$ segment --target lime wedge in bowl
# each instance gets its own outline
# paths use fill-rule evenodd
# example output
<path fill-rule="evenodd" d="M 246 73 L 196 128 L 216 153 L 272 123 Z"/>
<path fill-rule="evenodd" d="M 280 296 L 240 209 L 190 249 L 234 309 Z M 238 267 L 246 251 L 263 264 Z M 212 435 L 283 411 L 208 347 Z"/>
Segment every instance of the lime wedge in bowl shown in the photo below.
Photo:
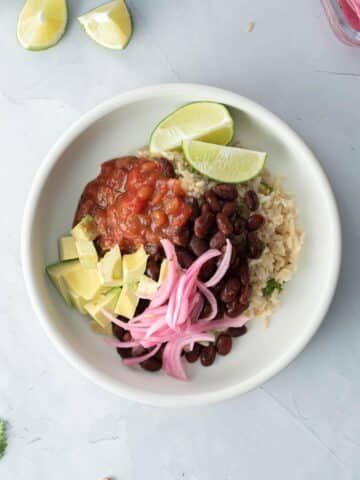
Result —
<path fill-rule="evenodd" d="M 230 183 L 239 183 L 247 181 L 258 175 L 264 167 L 267 154 L 263 152 L 254 151 L 241 148 L 212 144 L 194 140 L 190 141 L 183 141 L 182 147 L 186 159 L 195 170 L 208 177 L 219 182 Z"/>
<path fill-rule="evenodd" d="M 123 50 L 129 42 L 133 31 L 131 15 L 124 0 L 115 0 L 102 5 L 77 18 L 89 37 L 102 46 L 110 49 L 119 50 Z"/>
<path fill-rule="evenodd" d="M 47 49 L 57 44 L 63 36 L 66 29 L 68 14 L 67 4 L 66 0 L 27 0 L 19 16 L 17 27 L 17 37 L 20 43 L 25 49 L 38 51 Z"/>
<path fill-rule="evenodd" d="M 231 141 L 234 131 L 234 122 L 228 110 L 224 105 L 213 102 L 205 102 L 199 102 L 191 103 L 181 107 L 160 122 L 151 135 L 149 147 L 150 153 L 154 154 L 168 151 L 180 148 L 183 141 L 188 140 L 197 140 L 197 139 L 222 145 L 226 145 Z"/>

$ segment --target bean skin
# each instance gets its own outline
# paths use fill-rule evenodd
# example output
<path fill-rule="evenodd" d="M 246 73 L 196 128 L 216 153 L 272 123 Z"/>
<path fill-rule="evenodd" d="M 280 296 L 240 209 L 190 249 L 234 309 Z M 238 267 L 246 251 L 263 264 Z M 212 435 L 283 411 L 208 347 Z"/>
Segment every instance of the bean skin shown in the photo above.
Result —
<path fill-rule="evenodd" d="M 158 262 L 156 261 L 154 257 L 150 257 L 148 261 L 146 273 L 149 277 L 156 281 L 158 280 L 160 271 L 160 266 Z"/>
<path fill-rule="evenodd" d="M 237 210 L 238 207 L 235 201 L 229 201 L 225 203 L 222 210 L 222 211 L 227 217 L 231 217 Z"/>
<path fill-rule="evenodd" d="M 243 289 L 239 298 L 239 302 L 243 305 L 248 305 L 251 294 L 251 288 L 249 284 L 247 284 Z"/>
<path fill-rule="evenodd" d="M 195 259 L 194 255 L 186 249 L 184 248 L 177 248 L 176 252 L 179 263 L 181 267 L 185 269 L 189 268 L 194 261 Z"/>
<path fill-rule="evenodd" d="M 217 337 L 216 344 L 216 349 L 218 354 L 222 355 L 226 355 L 231 352 L 232 346 L 232 338 L 229 334 L 223 333 Z"/>
<path fill-rule="evenodd" d="M 226 282 L 220 294 L 220 298 L 222 302 L 227 303 L 231 302 L 235 300 L 239 292 L 241 287 L 240 280 L 235 277 L 230 277 Z"/>
<path fill-rule="evenodd" d="M 247 333 L 247 327 L 244 325 L 240 327 L 229 327 L 227 331 L 232 337 L 238 337 L 243 335 Z"/>
<path fill-rule="evenodd" d="M 215 215 L 212 213 L 202 213 L 202 215 L 195 220 L 194 227 L 194 231 L 195 235 L 199 238 L 205 238 L 210 232 L 215 223 Z"/>
<path fill-rule="evenodd" d="M 216 350 L 215 346 L 212 343 L 206 347 L 202 348 L 200 356 L 201 362 L 203 366 L 209 366 L 213 364 L 215 360 L 216 356 Z"/>
<path fill-rule="evenodd" d="M 185 352 L 185 356 L 186 360 L 190 363 L 195 363 L 198 359 L 201 353 L 202 346 L 200 344 L 196 343 L 195 343 L 193 348 L 191 351 Z"/>
<path fill-rule="evenodd" d="M 223 233 L 223 235 L 228 236 L 233 233 L 233 227 L 228 217 L 223 213 L 218 213 L 216 216 L 216 221 L 219 231 Z"/>
<path fill-rule="evenodd" d="M 173 236 L 173 242 L 177 245 L 182 247 L 186 247 L 188 244 L 190 239 L 191 233 L 189 229 L 190 228 L 185 227 L 181 229 Z"/>
<path fill-rule="evenodd" d="M 157 262 L 161 261 L 164 257 L 164 253 L 162 248 L 161 245 L 150 244 L 146 244 L 144 248 L 145 248 L 146 253 L 152 257 L 154 257 L 154 260 Z"/>
<path fill-rule="evenodd" d="M 235 200 L 238 196 L 238 192 L 235 186 L 227 184 L 216 184 L 212 189 L 212 190 L 220 199 L 227 200 L 231 200 L 229 201 Z"/>
<path fill-rule="evenodd" d="M 247 253 L 248 257 L 252 259 L 256 259 L 260 258 L 265 247 L 264 243 L 257 237 L 256 232 L 250 232 L 247 237 Z"/>
<path fill-rule="evenodd" d="M 174 168 L 171 162 L 168 160 L 164 158 L 160 158 L 158 161 L 158 162 L 160 165 L 163 173 L 165 177 L 173 178 L 175 177 L 175 173 Z"/>
<path fill-rule="evenodd" d="M 162 360 L 154 356 L 140 363 L 140 365 L 144 370 L 152 372 L 159 371 L 162 367 Z"/>
<path fill-rule="evenodd" d="M 263 215 L 259 214 L 253 214 L 251 215 L 250 215 L 247 221 L 247 230 L 249 231 L 253 231 L 257 230 L 265 224 L 265 219 Z"/>
<path fill-rule="evenodd" d="M 191 239 L 189 243 L 189 247 L 196 256 L 199 256 L 208 250 L 209 246 L 206 240 L 198 238 L 198 237 L 194 235 Z"/>
<path fill-rule="evenodd" d="M 244 286 L 248 285 L 250 280 L 249 267 L 247 263 L 243 262 L 242 262 L 239 267 L 238 272 L 238 276 L 242 285 Z"/>
<path fill-rule="evenodd" d="M 246 232 L 247 228 L 247 221 L 246 219 L 242 217 L 238 217 L 235 221 L 234 226 L 234 233 L 238 235 L 243 233 Z"/>
<path fill-rule="evenodd" d="M 210 279 L 215 272 L 217 268 L 217 259 L 215 258 L 211 258 L 213 259 L 208 260 L 202 267 L 199 273 L 199 276 L 200 280 L 204 282 Z"/>
<path fill-rule="evenodd" d="M 204 197 L 206 201 L 209 205 L 211 210 L 215 213 L 217 213 L 221 211 L 222 209 L 220 202 L 214 192 L 210 190 L 208 190 L 204 195 Z"/>
<path fill-rule="evenodd" d="M 189 205 L 192 209 L 192 213 L 190 219 L 192 221 L 193 221 L 199 216 L 201 211 L 197 200 L 195 197 L 190 196 L 186 196 L 185 199 L 185 203 Z"/>
<path fill-rule="evenodd" d="M 121 341 L 125 332 L 125 329 L 113 323 L 112 326 L 112 332 L 115 337 Z"/>
<path fill-rule="evenodd" d="M 201 214 L 207 213 L 211 213 L 211 209 L 209 204 L 206 202 L 202 204 L 201 209 Z"/>
<path fill-rule="evenodd" d="M 221 249 L 226 243 L 226 238 L 222 232 L 218 231 L 218 232 L 214 234 L 210 240 L 209 245 L 212 248 L 217 249 Z"/>
<path fill-rule="evenodd" d="M 226 307 L 226 312 L 229 317 L 236 317 L 245 311 L 248 307 L 248 305 L 241 304 L 239 301 L 235 300 L 234 301 L 226 304 L 225 309 Z"/>
<path fill-rule="evenodd" d="M 245 193 L 244 198 L 244 200 L 246 205 L 250 211 L 254 211 L 258 209 L 259 207 L 259 201 L 258 196 L 255 191 L 251 190 L 249 190 Z"/>

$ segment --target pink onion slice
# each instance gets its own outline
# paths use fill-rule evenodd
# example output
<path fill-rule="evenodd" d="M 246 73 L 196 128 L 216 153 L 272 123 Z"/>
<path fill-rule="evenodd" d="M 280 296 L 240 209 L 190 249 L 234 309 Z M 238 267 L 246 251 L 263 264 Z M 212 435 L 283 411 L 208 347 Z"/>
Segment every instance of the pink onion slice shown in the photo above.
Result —
<path fill-rule="evenodd" d="M 219 283 L 227 271 L 229 267 L 231 259 L 232 251 L 232 245 L 229 239 L 226 239 L 226 246 L 224 255 L 217 270 L 213 276 L 206 282 L 205 283 L 206 287 L 212 287 Z"/>
<path fill-rule="evenodd" d="M 138 357 L 127 358 L 123 359 L 123 363 L 128 366 L 136 365 L 154 356 L 159 350 L 161 348 L 161 344 L 159 344 L 150 351 L 145 354 Z"/>
<path fill-rule="evenodd" d="M 162 305 L 167 301 L 171 293 L 174 289 L 178 280 L 179 274 L 179 266 L 174 245 L 170 241 L 166 239 L 162 239 L 161 242 L 165 252 L 166 257 L 168 261 L 168 267 L 166 277 L 164 281 L 157 291 L 149 306 L 152 308 Z"/>
<path fill-rule="evenodd" d="M 139 342 L 135 341 L 123 342 L 114 338 L 106 337 L 104 337 L 104 339 L 105 343 L 106 343 L 117 348 L 128 348 L 137 347 L 139 346 Z"/>
<path fill-rule="evenodd" d="M 209 302 L 211 309 L 210 313 L 205 317 L 199 319 L 199 321 L 204 322 L 206 322 L 214 319 L 216 316 L 218 312 L 218 308 L 216 299 L 214 295 L 202 282 L 198 281 L 197 284 L 198 287 L 201 292 L 207 300 Z"/>

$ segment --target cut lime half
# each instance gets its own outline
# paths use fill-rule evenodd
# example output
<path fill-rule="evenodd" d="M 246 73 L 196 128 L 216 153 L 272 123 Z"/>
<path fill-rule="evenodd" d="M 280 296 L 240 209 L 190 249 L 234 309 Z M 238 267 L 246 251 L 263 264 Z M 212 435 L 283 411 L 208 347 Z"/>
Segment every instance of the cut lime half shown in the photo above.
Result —
<path fill-rule="evenodd" d="M 102 46 L 110 49 L 123 50 L 128 44 L 132 34 L 132 22 L 130 13 L 124 0 L 115 0 L 100 6 L 77 18 L 89 37 Z"/>
<path fill-rule="evenodd" d="M 263 152 L 254 151 L 241 148 L 225 146 L 221 146 L 200 141 L 184 141 L 182 145 L 184 154 L 186 159 L 195 170 L 208 177 L 219 182 L 230 183 L 239 183 L 248 181 L 258 175 L 262 170 L 264 166 L 267 154 Z"/>
<path fill-rule="evenodd" d="M 190 140 L 199 139 L 217 144 L 224 145 L 228 144 L 233 137 L 234 123 L 227 108 L 223 105 L 217 103 L 204 101 L 188 104 L 178 109 L 160 122 L 151 135 L 149 149 L 152 154 L 164 152 L 180 148 L 183 140 Z"/>
<path fill-rule="evenodd" d="M 20 43 L 25 49 L 32 50 L 42 50 L 47 49 L 57 44 L 64 34 L 66 28 L 68 16 L 67 4 L 66 0 L 27 0 L 19 16 L 17 27 L 17 37 Z"/>

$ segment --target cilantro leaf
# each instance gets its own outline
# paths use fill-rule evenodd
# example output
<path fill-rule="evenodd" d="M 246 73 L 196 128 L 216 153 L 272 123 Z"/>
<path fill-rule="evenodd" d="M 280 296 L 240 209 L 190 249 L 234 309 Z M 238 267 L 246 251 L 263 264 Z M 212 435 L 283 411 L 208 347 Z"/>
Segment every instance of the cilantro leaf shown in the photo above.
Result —
<path fill-rule="evenodd" d="M 0 420 L 0 459 L 4 454 L 7 446 L 6 429 L 6 425 L 4 421 L 2 420 Z"/>
<path fill-rule="evenodd" d="M 277 289 L 279 293 L 281 292 L 283 288 L 282 284 L 276 281 L 276 280 L 272 278 L 267 281 L 266 285 L 262 290 L 264 296 L 267 297 L 271 296 L 275 289 L 276 290 Z"/>
<path fill-rule="evenodd" d="M 268 195 L 273 192 L 273 187 L 269 184 L 263 180 L 260 183 L 261 185 Z"/>

